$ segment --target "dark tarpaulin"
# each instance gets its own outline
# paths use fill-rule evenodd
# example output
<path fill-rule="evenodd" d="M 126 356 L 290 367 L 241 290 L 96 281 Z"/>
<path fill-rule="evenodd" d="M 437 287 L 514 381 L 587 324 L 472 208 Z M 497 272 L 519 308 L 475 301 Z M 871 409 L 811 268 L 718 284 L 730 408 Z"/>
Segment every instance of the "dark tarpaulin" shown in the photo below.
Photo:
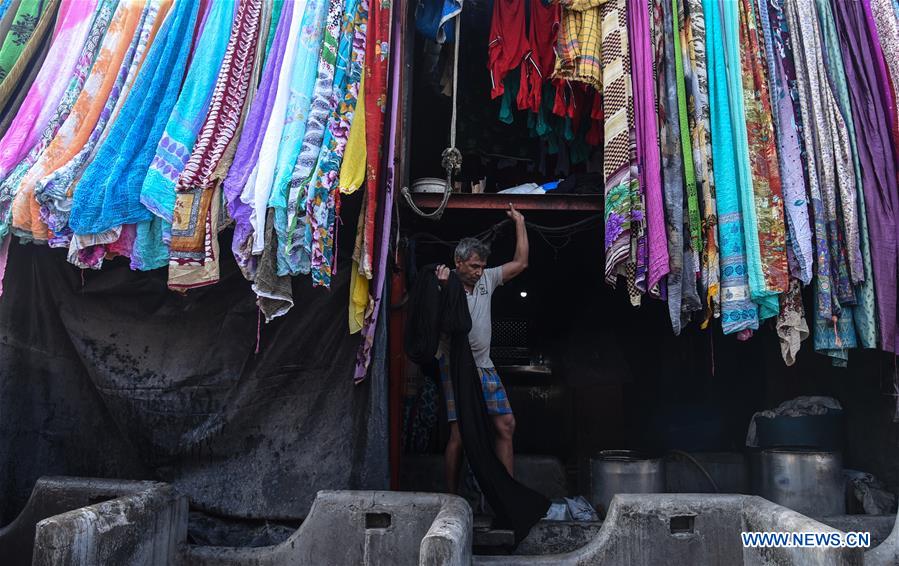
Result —
<path fill-rule="evenodd" d="M 21 509 L 38 477 L 49 474 L 162 480 L 171 482 L 190 497 L 192 508 L 230 516 L 294 520 L 305 515 L 319 489 L 386 489 L 388 485 L 385 317 L 380 320 L 370 379 L 355 387 L 352 380 L 358 337 L 347 334 L 347 310 L 351 249 L 340 249 L 341 262 L 330 291 L 312 288 L 308 276 L 293 279 L 295 308 L 261 329 L 260 353 L 256 354 L 258 314 L 250 284 L 242 278 L 230 254 L 223 255 L 221 283 L 182 295 L 166 290 L 166 272 L 132 273 L 125 260 L 108 261 L 101 272 L 81 272 L 65 261 L 65 251 L 12 243 L 0 311 L 0 520 L 7 524 Z M 342 247 L 353 246 L 354 236 L 347 230 L 339 240 Z"/>

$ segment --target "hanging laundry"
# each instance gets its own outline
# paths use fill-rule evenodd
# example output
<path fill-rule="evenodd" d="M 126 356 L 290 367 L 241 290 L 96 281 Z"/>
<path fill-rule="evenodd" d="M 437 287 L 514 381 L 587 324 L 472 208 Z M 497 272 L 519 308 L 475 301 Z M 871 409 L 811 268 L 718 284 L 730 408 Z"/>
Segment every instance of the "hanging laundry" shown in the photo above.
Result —
<path fill-rule="evenodd" d="M 197 18 L 197 5 L 193 3 L 175 3 L 149 50 L 137 79 L 109 133 L 94 159 L 85 171 L 75 190 L 70 224 L 74 232 L 80 234 L 97 234 L 118 226 L 151 220 L 152 215 L 140 202 L 140 190 L 171 111 L 177 101 L 177 95 L 186 65 L 190 33 Z"/>
<path fill-rule="evenodd" d="M 232 251 L 239 267 L 248 280 L 253 280 L 255 276 L 255 260 L 251 252 L 253 237 L 253 229 L 251 221 L 252 206 L 241 198 L 241 194 L 254 172 L 265 129 L 276 95 L 276 83 L 281 67 L 294 5 L 291 0 L 286 0 L 280 15 L 280 21 L 271 48 L 271 56 L 267 57 L 260 81 L 260 85 L 246 119 L 243 123 L 243 133 L 240 137 L 233 163 L 223 184 L 223 190 L 229 215 L 234 221 L 234 231 L 232 243 Z"/>
<path fill-rule="evenodd" d="M 155 216 L 152 220 L 138 223 L 132 267 L 142 270 L 156 269 L 168 265 L 172 226 L 176 197 L 175 186 L 190 157 L 196 140 L 207 114 L 234 20 L 234 2 L 213 2 L 203 24 L 184 82 L 157 146 L 140 191 L 140 202 Z"/>
<path fill-rule="evenodd" d="M 530 3 L 527 40 L 528 47 L 521 64 L 519 93 L 517 99 L 517 105 L 520 110 L 528 109 L 534 112 L 540 111 L 544 84 L 548 81 L 555 65 L 555 46 L 558 40 L 561 23 L 561 8 L 559 3 L 535 0 Z"/>
<path fill-rule="evenodd" d="M 730 77 L 736 94 L 742 91 L 736 115 L 744 130 L 736 133 L 740 155 L 738 159 L 741 205 L 744 214 L 747 260 L 751 297 L 759 306 L 759 319 L 763 320 L 777 315 L 779 311 L 778 296 L 788 290 L 788 270 L 787 266 L 782 192 L 765 68 L 761 60 L 763 52 L 759 45 L 754 12 L 748 0 L 740 0 L 739 4 L 724 3 L 725 22 L 730 21 L 733 13 L 733 26 L 727 30 L 736 34 L 730 42 L 726 36 L 726 43 L 734 57 L 735 67 Z"/>
<path fill-rule="evenodd" d="M 13 224 L 19 230 L 31 230 L 33 238 L 40 240 L 50 240 L 50 232 L 63 231 L 66 227 L 55 222 L 50 210 L 43 206 L 48 201 L 42 179 L 55 172 L 82 150 L 96 125 L 104 105 L 112 95 L 112 90 L 122 65 L 131 63 L 125 60 L 145 13 L 144 7 L 137 3 L 120 2 L 104 36 L 95 62 L 69 115 L 60 127 L 56 135 L 22 180 L 18 189 L 13 214 Z"/>
<path fill-rule="evenodd" d="M 656 62 L 659 67 L 658 96 L 660 127 L 660 138 L 670 269 L 666 282 L 668 307 L 673 331 L 678 336 L 687 323 L 691 312 L 703 309 L 696 288 L 695 268 L 693 264 L 694 253 L 690 246 L 689 238 L 691 223 L 688 203 L 686 199 L 685 189 L 687 181 L 685 167 L 688 163 L 682 151 L 680 106 L 678 93 L 682 88 L 682 73 L 677 72 L 680 49 L 674 38 L 677 15 L 674 11 L 676 3 L 666 0 L 659 0 L 656 4 L 657 39 L 656 48 Z M 692 158 L 688 164 L 692 171 Z"/>
<path fill-rule="evenodd" d="M 601 0 L 578 0 L 563 5 L 560 31 L 557 49 L 557 54 L 553 78 L 584 82 L 598 89 L 602 86 L 601 55 L 601 45 L 602 29 L 600 11 Z"/>
<path fill-rule="evenodd" d="M 857 150 L 861 168 L 870 240 L 878 323 L 880 331 L 880 346 L 884 351 L 897 352 L 897 313 L 896 296 L 897 264 L 899 252 L 895 211 L 899 209 L 899 195 L 896 190 L 896 160 L 893 146 L 888 104 L 879 85 L 886 77 L 881 76 L 876 64 L 879 47 L 873 39 L 861 3 L 831 3 L 840 40 L 842 57 L 850 94 L 854 122 L 860 125 L 857 131 Z"/>
<path fill-rule="evenodd" d="M 796 74 L 793 59 L 793 50 L 781 2 L 774 0 L 760 0 L 759 20 L 765 45 L 772 110 L 772 117 L 777 143 L 777 153 L 784 200 L 788 265 L 791 275 L 799 279 L 804 286 L 810 284 L 813 274 L 814 253 L 806 192 L 806 182 L 803 165 L 802 148 L 800 134 L 801 118 L 798 114 L 798 95 L 796 91 Z"/>
<path fill-rule="evenodd" d="M 730 96 L 728 87 L 727 64 L 723 50 L 718 48 L 707 49 L 707 67 L 709 78 L 710 121 L 713 160 L 715 165 L 716 201 L 719 226 L 719 238 L 721 273 L 721 321 L 724 334 L 745 334 L 758 328 L 757 306 L 750 300 L 743 233 L 744 229 L 737 184 L 736 146 L 733 137 Z M 725 29 L 719 2 L 715 0 L 703 0 L 703 12 L 705 17 L 707 46 L 723 46 Z"/>
<path fill-rule="evenodd" d="M 455 18 L 462 12 L 462 0 L 418 0 L 415 11 L 415 22 L 416 30 L 423 36 L 440 44 L 455 42 Z"/>
<path fill-rule="evenodd" d="M 69 247 L 72 234 L 69 224 L 74 182 L 81 174 L 108 130 L 107 126 L 111 123 L 133 83 L 155 28 L 171 6 L 171 1 L 152 0 L 146 3 L 142 12 L 139 30 L 133 34 L 117 71 L 114 75 L 114 82 L 106 96 L 92 98 L 90 104 L 100 104 L 95 124 L 83 146 L 72 157 L 53 172 L 36 181 L 34 192 L 36 200 L 41 204 L 41 215 L 54 235 L 49 241 L 50 247 Z M 88 111 L 92 116 L 97 110 L 92 105 Z M 129 42 L 126 36 L 123 41 Z"/>
<path fill-rule="evenodd" d="M 246 100 L 250 98 L 251 80 L 261 54 L 260 49 L 262 1 L 258 0 L 245 0 L 238 6 L 207 114 L 189 159 L 177 180 L 169 260 L 169 288 L 181 290 L 212 283 L 218 280 L 218 221 L 221 196 L 218 189 L 224 174 L 220 167 L 223 161 L 229 163 L 234 154 L 241 121 L 247 110 Z"/>
<path fill-rule="evenodd" d="M 82 46 L 92 26 L 97 0 L 67 0 L 62 3 L 59 10 L 59 25 L 46 59 L 40 70 L 23 103 L 19 108 L 9 128 L 0 140 L 0 179 L 5 179 L 12 170 L 39 140 L 40 136 L 55 113 L 56 109 L 68 87 L 82 51 L 71 46 Z M 5 232 L 5 228 L 0 228 L 0 233 Z"/>
<path fill-rule="evenodd" d="M 504 80 L 507 74 L 518 67 L 528 52 L 528 37 L 526 33 L 526 20 L 525 3 L 518 0 L 494 0 L 490 30 L 488 38 L 488 49 L 487 64 L 491 80 L 491 98 L 497 98 L 503 94 L 505 89 Z M 600 33 L 598 27 L 595 32 Z"/>
<path fill-rule="evenodd" d="M 686 100 L 688 104 L 688 118 L 694 174 L 699 202 L 700 226 L 699 242 L 701 246 L 698 263 L 703 304 L 705 313 L 701 328 L 706 328 L 712 318 L 720 318 L 720 276 L 717 210 L 710 133 L 710 117 L 708 75 L 706 56 L 706 36 L 704 15 L 701 0 L 688 0 L 681 5 L 684 11 L 683 39 L 681 45 L 683 53 Z"/>
<path fill-rule="evenodd" d="M 21 238 L 28 240 L 33 238 L 44 243 L 48 238 L 46 227 L 39 217 L 31 186 L 22 187 L 22 181 L 41 156 L 69 115 L 91 69 L 101 41 L 111 21 L 117 0 L 105 0 L 100 2 L 90 27 L 80 54 L 68 80 L 68 84 L 54 112 L 36 141 L 27 154 L 6 177 L 0 189 L 3 194 L 3 203 L 0 207 L 4 212 L 4 222 L 8 222 L 6 195 L 13 195 L 12 212 L 13 231 Z M 31 204 L 35 204 L 33 227 Z"/>
<path fill-rule="evenodd" d="M 333 102 L 332 93 L 335 92 L 338 52 L 343 24 L 349 16 L 346 9 L 355 6 L 355 0 L 348 0 L 346 4 L 340 0 L 330 0 L 321 56 L 313 92 L 313 99 L 300 152 L 291 175 L 287 204 L 287 221 L 284 227 L 276 226 L 276 231 L 281 230 L 285 235 L 283 249 L 290 274 L 309 273 L 311 269 L 310 250 L 305 249 L 306 206 L 311 178 L 317 164 Z M 346 68 L 341 67 L 341 77 Z M 279 241 L 279 250 L 283 247 Z"/>
<path fill-rule="evenodd" d="M 6 18 L 6 29 L 0 45 L 0 83 L 2 83 L 18 59 L 36 28 L 42 12 L 50 2 L 46 0 L 18 0 L 14 11 L 10 11 L 10 17 Z"/>
<path fill-rule="evenodd" d="M 391 51 L 391 32 L 392 2 L 370 2 L 370 12 L 364 62 L 365 83 L 364 98 L 364 106 L 366 130 L 366 192 L 363 210 L 365 217 L 362 237 L 356 244 L 353 258 L 358 265 L 359 272 L 369 279 L 374 278 L 375 247 L 377 214 L 382 175 L 382 141 L 384 137 L 387 106 L 388 62 Z"/>
<path fill-rule="evenodd" d="M 664 220 L 665 211 L 662 195 L 661 160 L 658 141 L 659 124 L 656 112 L 652 33 L 650 26 L 650 2 L 646 0 L 629 0 L 627 5 L 628 13 L 628 25 L 634 110 L 636 164 L 639 184 L 645 196 L 646 250 L 647 261 L 646 290 L 656 295 L 658 286 L 669 270 L 669 259 Z"/>
<path fill-rule="evenodd" d="M 323 32 L 329 5 L 327 0 L 315 0 L 314 5 L 310 5 L 303 20 L 302 28 L 308 31 L 300 42 L 291 82 L 291 97 L 288 103 L 288 121 L 285 126 L 278 151 L 276 175 L 268 204 L 274 211 L 274 226 L 276 234 L 275 250 L 277 258 L 277 272 L 281 277 L 291 274 L 287 253 L 288 200 L 292 173 L 301 149 L 311 108 L 318 71 L 319 60 L 323 47 Z"/>
<path fill-rule="evenodd" d="M 336 222 L 340 206 L 340 194 L 336 183 L 355 111 L 364 60 L 366 28 L 368 16 L 368 0 L 361 0 L 353 9 L 353 23 L 345 25 L 338 53 L 340 60 L 349 61 L 349 68 L 342 77 L 339 69 L 335 76 L 335 84 L 339 85 L 336 96 L 337 102 L 333 110 L 328 130 L 325 135 L 316 170 L 310 180 L 310 191 L 307 199 L 306 224 L 303 247 L 311 256 L 313 285 L 330 286 L 330 279 L 336 264 L 334 260 L 334 250 L 337 226 Z"/>
<path fill-rule="evenodd" d="M 631 239 L 643 239 L 641 251 L 645 249 L 645 207 L 638 177 L 632 175 L 632 158 L 636 158 L 632 145 L 635 135 L 630 55 L 627 30 L 626 0 L 612 0 L 600 5 L 600 16 L 603 22 L 602 47 L 602 101 L 605 120 L 603 163 L 605 194 L 605 281 L 614 286 L 619 275 L 629 278 L 632 302 L 639 301 L 639 289 L 645 290 L 645 258 L 641 258 L 640 273 L 636 271 L 637 253 L 632 254 Z"/>
<path fill-rule="evenodd" d="M 850 148 L 845 148 L 848 136 L 828 81 L 821 50 L 821 36 L 814 5 L 811 0 L 803 0 L 795 6 L 787 6 L 787 13 L 794 43 L 796 58 L 797 85 L 800 89 L 802 113 L 809 171 L 817 173 L 815 179 L 809 179 L 818 257 L 817 274 L 815 288 L 819 306 L 814 321 L 816 350 L 826 353 L 835 360 L 846 359 L 846 349 L 855 346 L 856 339 L 851 310 L 846 308 L 856 301 L 851 285 L 845 246 L 846 236 L 842 231 L 837 214 L 838 184 L 842 186 L 842 191 L 852 191 L 852 207 L 846 211 L 854 214 L 855 182 Z M 844 144 L 844 152 L 838 151 L 840 141 Z"/>

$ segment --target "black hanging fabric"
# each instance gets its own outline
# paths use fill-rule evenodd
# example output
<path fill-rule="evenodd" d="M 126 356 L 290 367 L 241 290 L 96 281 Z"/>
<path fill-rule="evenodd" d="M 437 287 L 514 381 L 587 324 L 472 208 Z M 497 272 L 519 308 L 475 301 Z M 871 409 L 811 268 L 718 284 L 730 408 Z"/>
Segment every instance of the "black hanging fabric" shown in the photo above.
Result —
<path fill-rule="evenodd" d="M 428 364 L 436 354 L 441 332 L 450 336 L 450 368 L 455 394 L 458 423 L 466 456 L 484 495 L 497 516 L 496 527 L 513 529 L 517 543 L 526 536 L 533 525 L 545 516 L 550 504 L 547 498 L 520 483 L 510 476 L 494 452 L 493 431 L 482 392 L 480 379 L 469 344 L 468 335 L 472 324 L 462 283 L 453 272 L 445 288 L 441 292 L 436 275 L 436 264 L 431 264 L 421 269 L 410 297 L 405 340 L 406 353 L 415 363 Z"/>

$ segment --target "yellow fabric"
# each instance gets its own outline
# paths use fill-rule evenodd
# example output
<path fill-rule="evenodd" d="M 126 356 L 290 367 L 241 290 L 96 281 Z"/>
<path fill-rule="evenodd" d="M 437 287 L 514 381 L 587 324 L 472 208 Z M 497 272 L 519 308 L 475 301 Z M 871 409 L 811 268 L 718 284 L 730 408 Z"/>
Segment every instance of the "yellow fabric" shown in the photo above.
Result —
<path fill-rule="evenodd" d="M 360 84 L 353 120 L 350 131 L 341 168 L 338 186 L 342 194 L 352 194 L 361 187 L 365 179 L 366 165 L 366 136 L 364 96 L 365 78 L 363 74 Z"/>
<path fill-rule="evenodd" d="M 553 78 L 581 82 L 594 86 L 597 90 L 602 91 L 601 47 L 602 33 L 601 5 L 604 0 L 575 0 L 569 4 L 563 3 L 561 27 L 557 49 L 557 55 Z"/>
<path fill-rule="evenodd" d="M 364 276 L 359 273 L 359 265 L 354 260 L 351 277 L 349 311 L 349 326 L 350 334 L 354 334 L 360 332 L 363 326 L 365 314 L 369 299 L 369 280 Z"/>

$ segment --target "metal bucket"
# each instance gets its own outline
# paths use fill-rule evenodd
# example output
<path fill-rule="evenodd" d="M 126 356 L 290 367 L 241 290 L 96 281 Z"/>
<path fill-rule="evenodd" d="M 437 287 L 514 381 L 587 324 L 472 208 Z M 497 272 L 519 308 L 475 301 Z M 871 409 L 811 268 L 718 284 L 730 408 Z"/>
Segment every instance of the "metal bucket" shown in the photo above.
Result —
<path fill-rule="evenodd" d="M 778 504 L 796 511 L 810 517 L 826 517 L 846 514 L 845 488 L 842 470 L 841 453 L 798 449 L 771 449 L 762 451 L 759 455 L 755 472 L 758 495 Z"/>
<path fill-rule="evenodd" d="M 602 515 L 607 514 L 613 495 L 620 493 L 661 493 L 665 491 L 665 469 L 663 460 L 648 458 L 637 452 L 625 450 L 608 450 L 600 452 L 590 460 L 591 480 L 591 502 Z"/>

